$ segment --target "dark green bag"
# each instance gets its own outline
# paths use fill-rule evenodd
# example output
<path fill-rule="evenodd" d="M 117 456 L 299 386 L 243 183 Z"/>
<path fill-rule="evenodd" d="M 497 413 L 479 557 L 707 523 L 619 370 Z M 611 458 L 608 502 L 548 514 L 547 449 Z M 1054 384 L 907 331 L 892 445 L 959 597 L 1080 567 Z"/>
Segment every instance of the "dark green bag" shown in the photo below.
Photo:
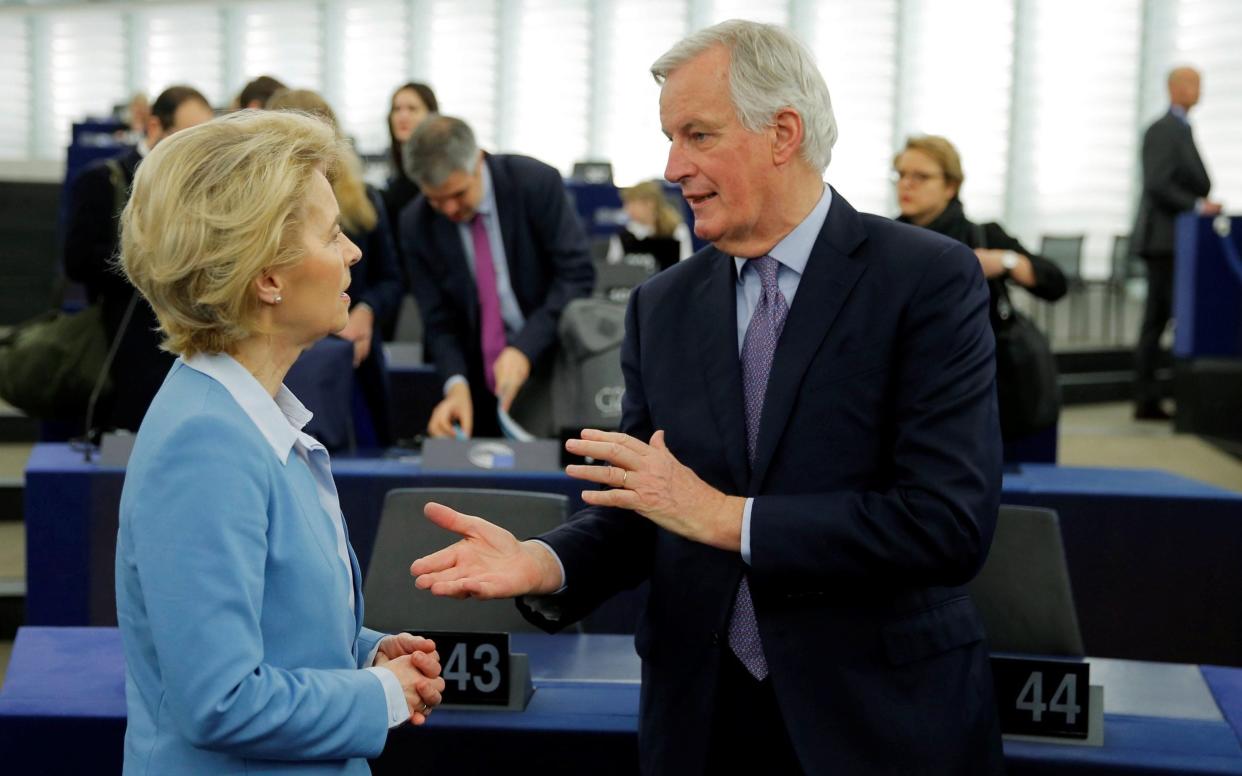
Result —
<path fill-rule="evenodd" d="M 0 397 L 28 415 L 44 419 L 78 419 L 85 416 L 92 393 L 100 382 L 100 394 L 105 396 L 111 387 L 105 369 L 109 347 L 101 318 L 101 307 L 93 305 L 77 313 L 51 311 L 19 325 L 0 347 Z"/>
<path fill-rule="evenodd" d="M 89 426 L 94 405 L 109 395 L 112 387 L 108 372 L 118 344 L 132 315 L 137 299 L 136 290 L 125 312 L 114 343 L 109 343 L 103 324 L 101 308 L 98 302 L 75 314 L 53 309 L 20 324 L 0 343 L 0 397 L 28 415 L 42 419 L 71 420 L 86 418 Z M 119 163 L 113 158 L 106 161 L 114 192 L 114 210 L 117 216 L 126 204 L 129 183 Z"/>

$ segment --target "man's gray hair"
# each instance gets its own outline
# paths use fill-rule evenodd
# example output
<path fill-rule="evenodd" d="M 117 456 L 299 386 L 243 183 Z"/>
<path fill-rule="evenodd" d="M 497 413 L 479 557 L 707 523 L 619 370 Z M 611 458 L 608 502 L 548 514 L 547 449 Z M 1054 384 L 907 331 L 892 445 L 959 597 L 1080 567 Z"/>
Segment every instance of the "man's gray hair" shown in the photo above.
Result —
<path fill-rule="evenodd" d="M 455 117 L 432 113 L 419 126 L 406 143 L 403 153 L 404 166 L 406 175 L 422 187 L 438 187 L 454 172 L 460 171 L 470 174 L 474 173 L 479 152 L 473 131 L 465 121 Z"/>
<path fill-rule="evenodd" d="M 802 117 L 805 132 L 801 152 L 803 157 L 813 168 L 822 172 L 828 166 L 837 131 L 828 89 L 810 53 L 791 33 L 778 26 L 741 20 L 729 20 L 696 32 L 680 41 L 653 63 L 651 73 L 661 86 L 672 71 L 714 46 L 723 45 L 730 53 L 730 84 L 731 100 L 740 123 L 747 131 L 756 132 L 771 125 L 778 110 L 791 107 Z"/>

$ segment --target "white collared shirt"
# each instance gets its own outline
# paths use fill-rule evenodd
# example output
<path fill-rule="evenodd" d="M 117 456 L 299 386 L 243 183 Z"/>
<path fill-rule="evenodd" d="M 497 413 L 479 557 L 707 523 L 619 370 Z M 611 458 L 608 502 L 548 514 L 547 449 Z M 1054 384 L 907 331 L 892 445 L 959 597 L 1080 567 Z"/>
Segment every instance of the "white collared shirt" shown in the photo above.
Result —
<path fill-rule="evenodd" d="M 253 375 L 228 354 L 199 354 L 181 360 L 189 367 L 212 378 L 225 388 L 263 435 L 282 464 L 287 464 L 290 452 L 296 452 L 311 473 L 315 483 L 318 499 L 326 516 L 331 520 L 336 537 L 336 550 L 346 576 L 350 611 L 356 611 L 352 566 L 337 491 L 332 477 L 328 452 L 323 445 L 302 430 L 313 415 L 286 386 L 282 385 L 273 399 Z M 390 729 L 408 720 L 408 708 L 402 688 L 394 673 L 381 667 L 370 666 L 365 670 L 377 678 L 384 690 Z M 365 663 L 372 664 L 379 647 L 378 641 Z"/>

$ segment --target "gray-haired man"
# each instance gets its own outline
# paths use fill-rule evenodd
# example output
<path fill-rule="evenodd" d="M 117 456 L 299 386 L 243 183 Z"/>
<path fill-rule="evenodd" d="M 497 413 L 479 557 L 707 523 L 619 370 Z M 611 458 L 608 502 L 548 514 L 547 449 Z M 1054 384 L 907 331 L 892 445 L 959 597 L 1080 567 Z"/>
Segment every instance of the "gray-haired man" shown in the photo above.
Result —
<path fill-rule="evenodd" d="M 626 381 L 621 434 L 587 430 L 567 447 L 609 465 L 568 467 L 571 475 L 610 488 L 583 492 L 588 508 L 539 540 L 523 542 L 483 519 L 429 504 L 427 517 L 466 538 L 411 565 L 418 587 L 446 596 L 519 597 L 530 619 L 552 630 L 578 618 L 619 590 L 650 579 L 650 599 L 634 637 L 643 666 L 639 751 L 645 773 L 981 774 L 1001 771 L 1002 752 L 984 633 L 964 586 L 982 565 L 992 538 L 1000 489 L 1001 461 L 988 290 L 976 256 L 960 242 L 856 211 L 822 179 L 836 133 L 827 88 L 806 51 L 786 30 L 747 22 L 728 22 L 691 35 L 656 62 L 661 124 L 671 143 L 665 172 L 694 209 L 696 233 L 714 246 L 652 277 L 631 294 L 622 357 Z"/>
<path fill-rule="evenodd" d="M 423 194 L 401 212 L 399 229 L 404 255 L 410 263 L 413 290 L 423 316 L 428 355 L 443 380 L 445 396 L 431 414 L 429 434 L 449 437 L 458 425 L 466 435 L 498 436 L 496 406 L 508 410 L 532 373 L 550 365 L 560 314 L 570 300 L 590 294 L 595 279 L 584 229 L 569 204 L 562 178 L 554 168 L 527 156 L 487 154 L 479 150 L 472 131 L 463 120 L 435 114 L 421 124 L 405 148 L 406 173 L 421 186 Z"/>

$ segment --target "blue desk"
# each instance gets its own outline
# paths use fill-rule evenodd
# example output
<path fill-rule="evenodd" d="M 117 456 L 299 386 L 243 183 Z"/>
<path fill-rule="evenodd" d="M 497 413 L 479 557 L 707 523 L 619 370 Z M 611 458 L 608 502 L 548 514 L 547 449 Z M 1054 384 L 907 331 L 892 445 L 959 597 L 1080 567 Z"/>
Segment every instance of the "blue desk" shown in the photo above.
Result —
<path fill-rule="evenodd" d="M 536 693 L 523 713 L 439 710 L 423 728 L 402 727 L 391 734 L 384 754 L 372 764 L 376 773 L 436 772 L 445 767 L 459 773 L 509 772 L 516 763 L 537 763 L 545 774 L 634 774 L 637 770 L 638 659 L 627 636 L 551 636 L 514 634 L 514 650 L 529 653 Z M 111 628 L 26 628 L 20 630 L 0 698 L 0 762 L 16 773 L 120 773 L 125 718 L 124 672 L 119 633 Z M 1009 774 L 1196 774 L 1242 774 L 1242 713 L 1242 669 L 1183 667 L 1200 672 L 1213 701 L 1225 715 L 1166 717 L 1159 696 L 1133 703 L 1127 713 L 1110 712 L 1108 697 L 1143 687 L 1146 673 L 1168 667 L 1128 664 L 1125 673 L 1138 688 L 1111 687 L 1105 679 L 1105 743 L 1097 748 L 1006 741 L 1005 750 Z"/>
<path fill-rule="evenodd" d="M 1129 659 L 1242 666 L 1242 516 L 1242 495 L 1160 471 L 1063 467 L 1028 463 L 1005 474 L 1004 503 L 1049 507 L 1059 511 L 1085 644 L 1092 654 Z M 114 625 L 113 558 L 123 471 L 88 464 L 62 444 L 40 444 L 34 448 L 26 470 L 25 511 L 27 534 L 27 623 L 33 625 Z M 571 497 L 571 510 L 579 509 L 581 485 L 562 474 L 474 473 L 425 473 L 417 460 L 337 458 L 332 463 L 351 538 L 365 571 L 370 558 L 385 493 L 396 487 L 484 487 L 560 493 Z M 632 622 L 637 602 L 622 596 L 607 610 L 585 624 L 591 632 L 623 632 L 617 623 Z"/>
<path fill-rule="evenodd" d="M 114 563 L 118 508 L 125 470 L 86 462 L 66 444 L 37 444 L 26 467 L 25 502 L 27 565 L 26 623 L 33 625 L 115 625 Z M 390 489 L 412 487 L 462 488 L 489 488 L 566 494 L 571 512 L 582 508 L 582 485 L 559 472 L 547 474 L 500 472 L 472 474 L 423 471 L 418 457 L 403 459 L 349 458 L 340 456 L 333 458 L 333 471 L 351 539 L 364 573 L 368 567 L 384 499 Z"/>
<path fill-rule="evenodd" d="M 1047 507 L 1058 511 L 1085 647 L 1092 654 L 1141 660 L 1242 665 L 1242 561 L 1242 495 L 1162 471 L 1065 467 L 1027 464 L 1005 474 L 1003 502 L 1007 504 Z"/>

